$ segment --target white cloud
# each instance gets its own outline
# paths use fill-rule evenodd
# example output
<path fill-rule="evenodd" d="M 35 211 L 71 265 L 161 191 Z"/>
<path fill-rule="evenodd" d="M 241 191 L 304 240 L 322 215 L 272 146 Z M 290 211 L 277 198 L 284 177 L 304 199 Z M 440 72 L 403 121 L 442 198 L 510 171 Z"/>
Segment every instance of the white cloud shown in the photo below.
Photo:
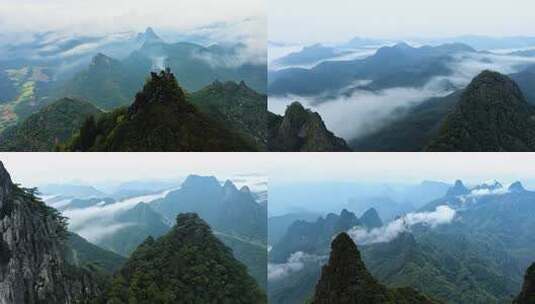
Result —
<path fill-rule="evenodd" d="M 278 264 L 268 263 L 268 281 L 279 280 L 284 278 L 293 273 L 301 271 L 304 267 L 305 263 L 312 262 L 317 262 L 328 257 L 324 256 L 324 257 L 303 253 L 305 252 L 299 251 L 290 255 L 286 263 Z"/>
<path fill-rule="evenodd" d="M 402 233 L 410 230 L 413 225 L 423 224 L 433 228 L 439 225 L 449 223 L 454 219 L 456 212 L 455 210 L 447 206 L 438 206 L 435 211 L 431 212 L 410 213 L 389 223 L 385 226 L 368 230 L 361 227 L 356 227 L 348 231 L 348 233 L 354 241 L 358 244 L 366 245 L 369 244 L 390 242 L 396 238 Z"/>

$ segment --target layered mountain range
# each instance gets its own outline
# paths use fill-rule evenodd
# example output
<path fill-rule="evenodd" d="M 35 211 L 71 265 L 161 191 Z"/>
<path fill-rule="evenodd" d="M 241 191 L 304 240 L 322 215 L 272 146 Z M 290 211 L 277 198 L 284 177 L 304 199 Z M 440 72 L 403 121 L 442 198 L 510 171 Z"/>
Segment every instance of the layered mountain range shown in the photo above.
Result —
<path fill-rule="evenodd" d="M 149 301 L 173 302 L 208 301 L 246 303 L 266 303 L 266 296 L 258 284 L 248 273 L 248 268 L 236 260 L 232 250 L 222 243 L 204 220 L 195 214 L 178 214 L 174 225 L 158 236 L 149 236 L 134 250 L 128 259 L 92 244 L 80 236 L 67 231 L 68 220 L 57 210 L 48 206 L 35 196 L 37 190 L 20 188 L 12 183 L 8 173 L 0 162 L 0 215 L 3 227 L 0 248 L 2 268 L 0 301 L 4 303 L 127 303 Z M 119 216 L 123 217 L 143 219 L 144 225 L 151 225 L 147 213 L 151 214 L 147 206 L 140 204 Z M 155 212 L 152 217 L 160 218 Z"/>
<path fill-rule="evenodd" d="M 139 149 L 148 151 L 152 149 L 180 151 L 186 149 L 191 151 L 266 150 L 267 139 L 265 124 L 267 97 L 259 92 L 266 92 L 266 66 L 259 60 L 246 60 L 242 53 L 247 52 L 246 45 L 213 45 L 206 47 L 191 43 L 166 43 L 149 28 L 145 33 L 131 39 L 116 37 L 117 45 L 108 45 L 100 38 L 81 37 L 71 40 L 72 44 L 65 45 L 66 53 L 70 48 L 85 44 L 102 45 L 91 52 L 84 53 L 75 58 L 66 57 L 59 63 L 54 55 L 35 62 L 21 53 L 13 62 L 0 60 L 0 87 L 6 86 L 5 103 L 0 103 L 0 133 L 3 139 L 1 149 L 11 151 L 54 151 L 59 144 L 66 145 L 75 130 L 80 128 L 89 111 L 79 100 L 87 101 L 93 108 L 90 112 L 96 116 L 101 110 L 116 118 L 126 105 L 136 100 L 150 73 L 171 69 L 181 85 L 179 94 L 168 99 L 185 99 L 194 104 L 188 108 L 169 109 L 169 121 L 195 122 L 182 130 L 177 130 L 176 125 L 171 133 L 182 138 L 178 144 L 176 139 L 164 139 L 156 143 L 141 143 Z M 191 137 L 189 133 L 195 133 L 195 137 L 209 138 L 205 147 L 202 142 L 185 142 L 184 137 Z M 156 119 L 150 116 L 141 123 L 148 124 Z M 115 145 L 117 149 L 130 150 L 134 148 Z M 12 96 L 9 88 L 13 87 L 18 95 Z M 66 107 L 65 99 L 76 100 Z M 141 136 L 141 130 L 136 130 L 132 135 Z M 104 54 L 118 55 L 119 60 Z M 32 47 L 28 45 L 16 47 Z M 42 45 L 36 44 L 35 49 Z"/>
<path fill-rule="evenodd" d="M 320 270 L 330 250 L 327 244 L 339 232 L 347 231 L 359 244 L 363 262 L 377 280 L 390 288 L 412 287 L 428 296 L 447 303 L 511 303 L 519 293 L 518 299 L 526 299 L 527 292 L 521 292 L 523 273 L 535 259 L 532 246 L 534 240 L 529 231 L 533 231 L 535 209 L 533 192 L 526 190 L 519 181 L 506 186 L 494 180 L 467 188 L 461 181 L 457 181 L 444 196 L 430 202 L 419 209 L 379 226 L 375 215 L 362 216 L 359 220 L 350 212 L 344 210 L 345 218 L 354 220 L 344 221 L 348 225 L 340 225 L 338 230 L 332 228 L 334 221 L 328 226 L 323 219 L 313 222 L 296 222 L 288 227 L 286 234 L 274 243 L 269 255 L 271 269 L 285 269 L 284 275 L 272 276 L 269 283 L 269 298 L 274 303 L 300 303 L 313 296 L 313 287 L 320 277 Z M 443 224 L 410 223 L 417 218 L 431 217 L 442 208 L 449 208 L 453 214 L 451 222 Z M 375 228 L 363 227 L 363 219 L 374 218 Z M 529 269 L 522 290 L 531 290 Z M 334 218 L 331 214 L 325 219 Z"/>
<path fill-rule="evenodd" d="M 248 139 L 230 127 L 229 121 L 237 123 L 242 121 L 243 116 L 237 117 L 212 118 L 206 113 L 200 111 L 186 99 L 185 92 L 178 84 L 173 73 L 168 69 L 159 73 L 152 73 L 151 78 L 137 95 L 133 103 L 127 108 L 120 108 L 98 118 L 91 117 L 86 120 L 80 129 L 79 133 L 70 140 L 62 149 L 69 151 L 212 151 L 254 151 L 258 148 L 252 139 L 253 135 Z M 246 134 L 247 130 L 240 130 Z"/>

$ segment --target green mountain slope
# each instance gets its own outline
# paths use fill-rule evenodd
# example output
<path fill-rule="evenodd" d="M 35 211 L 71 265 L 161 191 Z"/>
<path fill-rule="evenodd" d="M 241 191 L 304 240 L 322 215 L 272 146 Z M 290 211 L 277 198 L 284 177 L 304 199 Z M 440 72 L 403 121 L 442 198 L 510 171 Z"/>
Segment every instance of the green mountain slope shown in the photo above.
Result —
<path fill-rule="evenodd" d="M 319 114 L 306 109 L 299 102 L 294 102 L 287 108 L 284 116 L 280 116 L 272 113 L 268 113 L 268 146 L 270 151 L 287 152 L 348 152 L 350 149 L 342 138 L 337 137 L 327 129 Z"/>
<path fill-rule="evenodd" d="M 332 303 L 349 304 L 355 303 L 383 304 L 392 303 L 401 304 L 405 303 L 409 304 L 423 303 L 430 304 L 438 302 L 420 294 L 411 288 L 397 289 L 388 289 L 377 281 L 368 271 L 361 258 L 360 253 L 352 239 L 345 233 L 340 233 L 332 242 L 331 247 L 331 251 L 328 263 L 322 267 L 320 278 L 316 286 L 313 300 L 310 302 L 314 304 Z"/>
<path fill-rule="evenodd" d="M 98 267 L 102 271 L 112 274 L 120 268 L 126 262 L 126 258 L 107 250 L 101 248 L 89 242 L 80 236 L 74 233 L 69 233 L 68 242 L 68 246 L 71 250 L 70 255 L 71 263 L 82 266 Z"/>
<path fill-rule="evenodd" d="M 254 144 L 249 142 L 217 121 L 209 118 L 186 100 L 183 90 L 179 87 L 173 74 L 168 70 L 158 74 L 152 73 L 151 78 L 137 95 L 133 104 L 127 108 L 121 108 L 102 116 L 98 120 L 90 119 L 85 122 L 78 135 L 73 138 L 62 149 L 69 151 L 255 151 Z"/>
<path fill-rule="evenodd" d="M 262 150 L 267 150 L 267 125 L 266 121 L 267 107 L 267 96 L 258 93 L 251 89 L 243 82 L 238 83 L 232 82 L 221 82 L 217 81 L 212 84 L 190 95 L 188 100 L 211 118 L 216 119 L 226 125 L 229 129 L 236 130 L 245 137 L 254 142 Z"/>
<path fill-rule="evenodd" d="M 255 282 L 247 273 L 245 267 L 235 260 L 230 250 L 221 243 L 212 233 L 210 227 L 195 214 L 182 214 L 176 217 L 176 224 L 169 233 L 156 240 L 149 238 L 137 248 L 125 265 L 116 276 L 109 294 L 109 298 L 112 303 L 142 303 L 149 299 L 154 303 L 266 303 L 266 297 Z"/>
<path fill-rule="evenodd" d="M 472 81 L 463 93 L 454 111 L 446 118 L 441 127 L 438 135 L 425 149 L 429 151 L 533 151 L 535 147 L 535 123 L 533 119 L 535 112 L 531 106 L 527 103 L 519 87 L 508 77 L 495 72 L 484 71 Z"/>
<path fill-rule="evenodd" d="M 47 106 L 20 123 L 4 131 L 0 136 L 0 151 L 54 151 L 57 144 L 61 143 L 69 139 L 82 125 L 87 118 L 91 116 L 99 116 L 102 112 L 90 103 L 74 99 L 64 98 L 53 103 Z"/>

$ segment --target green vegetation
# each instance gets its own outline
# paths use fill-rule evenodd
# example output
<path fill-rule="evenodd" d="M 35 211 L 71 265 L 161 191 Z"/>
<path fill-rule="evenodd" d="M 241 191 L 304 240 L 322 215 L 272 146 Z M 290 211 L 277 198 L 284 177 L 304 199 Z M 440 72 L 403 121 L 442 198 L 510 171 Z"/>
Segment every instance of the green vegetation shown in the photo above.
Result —
<path fill-rule="evenodd" d="M 90 103 L 67 98 L 57 101 L 47 106 L 38 112 L 32 115 L 22 122 L 15 126 L 11 127 L 0 134 L 0 151 L 53 151 L 56 145 L 70 138 L 73 134 L 89 116 L 102 114 L 101 112 Z"/>
<path fill-rule="evenodd" d="M 418 303 L 433 304 L 438 302 L 420 294 L 411 288 L 397 289 L 390 290 L 383 285 L 376 281 L 366 268 L 360 257 L 360 253 L 352 239 L 345 233 L 340 233 L 333 241 L 331 245 L 331 251 L 329 261 L 322 269 L 320 279 L 316 286 L 312 304 L 332 303 L 349 304 L 363 303 L 374 304 L 414 304 Z"/>
<path fill-rule="evenodd" d="M 240 136 L 234 133 L 216 121 L 209 118 L 185 100 L 184 92 L 178 85 L 174 76 L 170 71 L 162 71 L 159 75 L 153 72 L 151 79 L 147 81 L 142 91 L 137 94 L 135 102 L 128 108 L 121 108 L 100 117 L 93 123 L 90 118 L 82 127 L 78 135 L 73 137 L 67 144 L 60 147 L 61 150 L 72 151 L 254 151 L 255 147 Z"/>
<path fill-rule="evenodd" d="M 473 152 L 482 151 L 486 152 L 497 151 L 533 151 L 535 147 L 535 124 L 532 118 L 534 110 L 527 102 L 517 84 L 507 76 L 492 71 L 482 71 L 470 84 L 463 93 L 454 111 L 443 122 L 438 135 L 426 147 L 426 151 L 458 151 Z"/>
<path fill-rule="evenodd" d="M 251 89 L 243 82 L 238 83 L 230 82 L 222 83 L 216 80 L 213 84 L 194 93 L 189 96 L 188 100 L 211 118 L 215 119 L 223 124 L 229 129 L 236 130 L 243 136 L 252 141 L 254 141 L 260 150 L 267 150 L 267 127 L 266 123 L 267 105 L 267 96 L 258 93 Z"/>
<path fill-rule="evenodd" d="M 245 267 L 234 259 L 230 250 L 214 237 L 208 225 L 197 216 L 193 214 L 182 214 L 177 216 L 176 224 L 168 234 L 156 240 L 150 237 L 141 245 L 135 251 L 125 265 L 115 277 L 109 292 L 109 303 L 119 304 L 124 303 L 223 303 L 266 303 L 265 296 L 255 282 L 247 273 Z"/>

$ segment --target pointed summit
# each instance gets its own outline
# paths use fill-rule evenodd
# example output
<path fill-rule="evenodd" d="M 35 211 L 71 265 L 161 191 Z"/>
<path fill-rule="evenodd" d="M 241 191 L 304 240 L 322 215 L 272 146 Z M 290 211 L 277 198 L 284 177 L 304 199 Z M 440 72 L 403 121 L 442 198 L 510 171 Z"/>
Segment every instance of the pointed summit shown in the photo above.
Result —
<path fill-rule="evenodd" d="M 155 32 L 152 27 L 148 27 L 145 31 L 144 33 L 140 34 L 139 33 L 138 40 L 144 44 L 158 43 L 163 41 Z"/>
<path fill-rule="evenodd" d="M 443 152 L 452 151 L 475 152 L 479 151 L 490 152 L 494 151 L 499 152 L 508 151 L 515 152 L 535 150 L 535 128 L 534 111 L 527 102 L 517 84 L 507 76 L 491 71 L 485 71 L 475 77 L 464 91 L 453 112 L 447 116 L 443 123 L 438 136 L 427 146 L 426 150 Z"/>
<path fill-rule="evenodd" d="M 361 216 L 360 221 L 365 227 L 369 229 L 378 228 L 384 225 L 376 209 L 374 208 L 370 208 Z"/>
<path fill-rule="evenodd" d="M 398 303 L 429 304 L 438 303 L 410 288 L 392 289 L 388 289 L 377 281 L 368 271 L 361 258 L 360 253 L 356 245 L 346 232 L 338 234 L 331 244 L 331 252 L 328 263 L 322 268 L 320 279 L 316 286 L 312 304 L 358 304 L 362 303 L 371 304 Z"/>
<path fill-rule="evenodd" d="M 386 303 L 388 299 L 386 288 L 378 283 L 367 270 L 361 258 L 360 253 L 352 239 L 345 233 L 340 233 L 331 244 L 331 253 L 328 263 L 321 269 L 321 277 L 316 286 L 315 292 L 312 304 L 343 303 Z"/>
<path fill-rule="evenodd" d="M 254 280 L 247 272 L 246 267 L 235 259 L 231 250 L 215 237 L 207 223 L 194 213 L 184 213 L 176 216 L 176 224 L 167 234 L 157 239 L 149 238 L 135 250 L 128 261 L 115 277 L 116 281 L 112 286 L 113 294 L 121 294 L 123 288 L 130 289 L 134 286 L 137 292 L 129 293 L 128 302 L 142 302 L 147 300 L 146 295 L 152 293 L 158 296 L 165 303 L 188 303 L 193 299 L 199 303 L 210 303 L 216 299 L 221 303 L 267 303 L 266 297 Z"/>
<path fill-rule="evenodd" d="M 521 182 L 520 181 L 516 181 L 508 187 L 508 191 L 513 192 L 522 192 L 526 191 Z"/>
<path fill-rule="evenodd" d="M 467 189 L 461 180 L 456 180 L 456 181 L 453 187 L 450 188 L 447 192 L 446 196 L 458 196 L 467 194 L 470 192 L 468 188 Z"/>
<path fill-rule="evenodd" d="M 339 152 L 350 151 L 350 149 L 342 138 L 336 137 L 333 133 L 328 130 L 319 114 L 310 110 L 304 108 L 302 104 L 298 102 L 294 102 L 287 107 L 284 117 L 272 114 L 269 123 L 269 149 L 272 151 L 278 151 L 282 152 L 286 151 L 317 152 Z"/>

